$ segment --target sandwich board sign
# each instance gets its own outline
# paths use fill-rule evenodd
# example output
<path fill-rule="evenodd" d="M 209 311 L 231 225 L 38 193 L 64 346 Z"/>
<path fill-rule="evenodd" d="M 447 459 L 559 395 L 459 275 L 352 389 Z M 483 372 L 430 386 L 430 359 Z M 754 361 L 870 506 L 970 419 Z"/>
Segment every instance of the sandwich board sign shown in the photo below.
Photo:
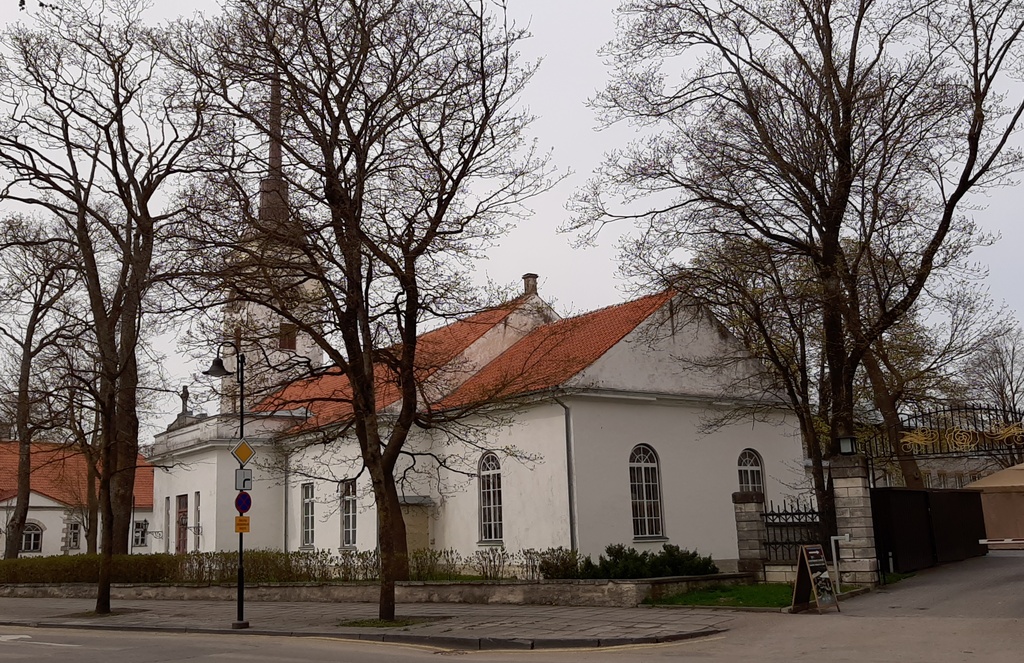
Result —
<path fill-rule="evenodd" d="M 840 610 L 834 587 L 829 572 L 822 545 L 804 545 L 801 549 L 798 561 L 797 576 L 794 587 L 791 612 L 798 612 L 812 608 L 811 601 L 812 597 L 819 614 L 833 607 L 838 611 Z"/>

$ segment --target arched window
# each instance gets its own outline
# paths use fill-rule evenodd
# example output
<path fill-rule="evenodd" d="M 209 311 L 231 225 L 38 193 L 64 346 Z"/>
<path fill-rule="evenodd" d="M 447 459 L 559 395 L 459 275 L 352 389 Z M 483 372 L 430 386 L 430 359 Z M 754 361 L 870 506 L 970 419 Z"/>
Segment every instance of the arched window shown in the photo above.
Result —
<path fill-rule="evenodd" d="M 500 541 L 503 535 L 502 516 L 502 493 L 500 463 L 495 453 L 486 453 L 481 460 L 479 470 L 480 502 L 480 541 Z"/>
<path fill-rule="evenodd" d="M 22 535 L 22 539 L 21 552 L 40 552 L 42 548 L 41 543 L 43 531 L 39 525 L 32 523 L 27 523 L 24 527 Z"/>
<path fill-rule="evenodd" d="M 764 493 L 763 470 L 762 472 L 763 463 L 761 458 L 757 452 L 751 449 L 745 449 L 740 455 L 738 461 L 739 489 L 742 492 L 755 492 Z"/>
<path fill-rule="evenodd" d="M 634 446 L 629 458 L 629 470 L 633 531 L 634 537 L 663 537 L 662 506 L 660 488 L 660 475 L 658 458 L 653 448 L 645 444 Z"/>

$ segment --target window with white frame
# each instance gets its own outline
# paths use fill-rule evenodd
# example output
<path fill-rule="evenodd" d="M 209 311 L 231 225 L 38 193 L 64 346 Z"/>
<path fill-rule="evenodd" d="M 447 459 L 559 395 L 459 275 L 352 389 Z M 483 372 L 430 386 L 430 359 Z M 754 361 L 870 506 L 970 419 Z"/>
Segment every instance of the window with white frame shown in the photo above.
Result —
<path fill-rule="evenodd" d="M 302 523 L 302 546 L 314 546 L 314 541 L 315 514 L 314 509 L 314 483 L 303 483 L 301 487 Z"/>
<path fill-rule="evenodd" d="M 502 505 L 502 486 L 500 464 L 496 454 L 488 452 L 481 458 L 479 469 L 480 510 L 480 541 L 501 541 L 503 536 Z"/>
<path fill-rule="evenodd" d="M 356 543 L 357 508 L 356 485 L 355 480 L 346 480 L 342 482 L 341 490 L 342 530 L 342 546 L 347 547 L 354 547 Z"/>
<path fill-rule="evenodd" d="M 81 523 L 74 521 L 69 521 L 66 526 L 66 546 L 68 550 L 78 550 L 81 546 Z"/>
<path fill-rule="evenodd" d="M 753 492 L 764 493 L 763 469 L 763 463 L 759 454 L 755 451 L 751 449 L 745 449 L 740 455 L 738 461 L 739 491 L 744 492 Z"/>
<path fill-rule="evenodd" d="M 629 470 L 633 531 L 634 537 L 663 537 L 662 503 L 661 499 L 659 461 L 653 448 L 645 444 L 634 446 L 629 458 Z"/>
<path fill-rule="evenodd" d="M 26 523 L 23 530 L 21 548 L 21 552 L 41 552 L 42 548 L 41 544 L 43 531 L 41 527 L 34 523 Z"/>
<path fill-rule="evenodd" d="M 145 547 L 147 544 L 146 540 L 148 532 L 148 521 L 133 521 L 133 530 L 132 547 Z"/>

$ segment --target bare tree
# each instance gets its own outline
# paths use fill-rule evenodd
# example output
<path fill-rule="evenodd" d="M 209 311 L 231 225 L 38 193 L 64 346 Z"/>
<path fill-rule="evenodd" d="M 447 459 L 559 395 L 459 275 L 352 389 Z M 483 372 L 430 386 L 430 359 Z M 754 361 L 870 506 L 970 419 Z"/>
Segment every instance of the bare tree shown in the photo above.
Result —
<path fill-rule="evenodd" d="M 0 325 L 0 335 L 12 351 L 13 367 L 10 416 L 19 446 L 16 505 L 6 528 L 5 559 L 17 558 L 28 512 L 30 493 L 32 445 L 36 434 L 61 427 L 53 402 L 55 383 L 52 362 L 60 347 L 82 331 L 61 309 L 66 295 L 74 288 L 76 282 L 68 241 L 60 236 L 60 229 L 17 217 L 7 220 L 0 232 L 0 292 L 4 293 L 1 300 L 11 324 Z"/>
<path fill-rule="evenodd" d="M 808 262 L 821 297 L 820 322 L 832 454 L 837 438 L 854 433 L 857 370 L 874 343 L 914 308 L 949 242 L 950 233 L 964 228 L 960 212 L 969 193 L 1004 183 L 1021 159 L 1007 144 L 1024 111 L 1024 100 L 1007 96 L 1023 46 L 1024 15 L 1014 0 L 940 3 L 863 0 L 838 4 L 822 0 L 801 3 L 629 0 L 621 4 L 622 31 L 608 51 L 616 67 L 612 81 L 595 102 L 609 122 L 624 119 L 667 130 L 612 155 L 576 203 L 576 227 L 595 229 L 617 219 L 643 219 L 647 239 L 672 251 L 691 249 L 702 235 L 758 238 Z M 898 268 L 887 289 L 875 290 L 875 301 L 864 302 L 860 281 L 872 273 L 872 256 L 885 256 L 875 265 Z M 700 62 L 677 83 L 665 71 L 690 53 Z M 649 197 L 654 205 L 646 211 L 614 210 L 608 200 L 618 195 L 628 203 Z"/>
<path fill-rule="evenodd" d="M 980 348 L 976 355 L 966 362 L 964 373 L 965 388 L 968 398 L 978 402 L 995 406 L 1007 411 L 1024 412 L 1024 331 L 1017 325 L 1003 334 L 990 339 Z"/>
<path fill-rule="evenodd" d="M 520 64 L 514 48 L 526 34 L 506 21 L 503 4 L 473 0 L 366 1 L 362 0 L 232 0 L 222 22 L 181 24 L 181 33 L 166 49 L 220 99 L 215 112 L 234 119 L 239 135 L 230 136 L 222 152 L 251 167 L 215 182 L 195 196 L 207 249 L 225 262 L 210 267 L 225 277 L 218 285 L 234 301 L 259 305 L 275 327 L 280 320 L 309 336 L 348 385 L 351 413 L 335 435 L 358 441 L 359 461 L 371 478 L 377 511 L 382 570 L 380 618 L 394 619 L 394 582 L 408 577 L 407 544 L 395 473 L 411 429 L 426 424 L 418 408 L 422 362 L 417 349 L 423 321 L 463 311 L 467 301 L 467 261 L 504 228 L 525 200 L 548 186 L 546 164 L 523 139 L 530 116 L 513 106 L 534 68 Z M 270 173 L 265 186 L 276 192 L 283 217 L 261 218 L 245 203 L 256 173 Z M 268 162 L 253 135 L 271 136 L 271 157 Z M 280 117 L 268 92 L 280 88 Z"/>
<path fill-rule="evenodd" d="M 0 36 L 0 105 L 4 110 L 0 135 L 0 165 L 4 170 L 3 198 L 46 210 L 62 222 L 75 247 L 77 264 L 95 342 L 100 442 L 99 493 L 103 527 L 97 613 L 110 612 L 109 575 L 111 554 L 127 552 L 139 431 L 138 408 L 140 327 L 148 310 L 147 293 L 167 272 L 160 259 L 160 239 L 183 214 L 179 204 L 163 208 L 174 185 L 189 173 L 206 167 L 191 151 L 206 128 L 202 99 L 163 69 L 160 57 L 149 47 L 154 33 L 142 24 L 144 0 L 112 0 L 95 6 L 60 2 L 38 15 L 35 28 L 15 24 Z"/>

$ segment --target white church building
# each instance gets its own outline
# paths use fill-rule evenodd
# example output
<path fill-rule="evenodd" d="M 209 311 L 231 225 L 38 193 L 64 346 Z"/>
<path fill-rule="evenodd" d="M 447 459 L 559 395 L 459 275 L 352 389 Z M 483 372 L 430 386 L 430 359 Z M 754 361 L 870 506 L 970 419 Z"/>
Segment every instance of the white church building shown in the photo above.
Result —
<path fill-rule="evenodd" d="M 453 413 L 482 402 L 499 403 L 495 408 L 477 409 L 450 427 L 412 431 L 398 476 L 410 550 L 454 548 L 465 558 L 486 547 L 502 546 L 511 551 L 565 547 L 596 556 L 610 543 L 655 550 L 666 542 L 713 556 L 723 569 L 738 556 L 732 492 L 762 489 L 770 499 L 782 498 L 806 483 L 800 437 L 782 409 L 764 408 L 766 394 L 750 378 L 756 372 L 735 340 L 715 321 L 677 296 L 663 293 L 563 319 L 538 295 L 536 274 L 526 274 L 522 295 L 507 303 L 421 334 L 417 346 L 424 409 Z M 244 405 L 245 439 L 255 450 L 247 547 L 296 550 L 377 548 L 375 504 L 356 441 L 344 431 L 351 419 L 350 388 L 343 374 L 329 370 Z M 151 462 L 156 466 L 152 525 L 157 551 L 175 552 L 237 550 L 236 471 L 239 465 L 230 451 L 240 440 L 234 356 L 224 356 L 229 375 L 221 379 L 221 414 L 211 416 L 192 415 L 184 398 L 182 412 L 168 430 L 156 436 Z M 261 307 L 236 302 L 224 323 L 247 358 L 245 390 L 258 393 L 275 366 L 322 364 L 321 354 L 309 338 Z M 259 228 L 286 228 L 289 195 L 282 174 L 280 145 L 270 144 L 269 171 L 260 188 Z M 384 421 L 398 397 L 396 389 L 379 388 L 377 403 Z M 756 402 L 758 417 L 725 418 Z M 245 337 L 236 326 L 239 319 L 262 328 Z"/>
<path fill-rule="evenodd" d="M 656 551 L 666 542 L 712 556 L 723 570 L 731 568 L 738 555 L 732 492 L 759 489 L 774 501 L 799 491 L 805 480 L 800 437 L 782 409 L 760 408 L 758 416 L 726 417 L 763 396 L 748 377 L 754 373 L 735 341 L 715 321 L 666 292 L 563 319 L 538 296 L 535 274 L 526 274 L 520 298 L 421 335 L 417 351 L 432 363 L 424 393 L 433 394 L 431 408 L 450 411 L 481 401 L 501 403 L 470 415 L 447 430 L 413 431 L 408 442 L 409 457 L 398 473 L 410 548 L 457 549 L 464 557 L 489 546 L 502 546 L 511 551 L 562 546 L 595 556 L 611 543 Z M 347 380 L 330 371 L 319 378 L 290 386 L 246 411 L 245 438 L 254 447 L 251 525 L 245 547 L 296 550 L 375 549 L 377 540 L 373 494 L 354 439 L 342 432 L 350 414 Z M 156 543 L 168 552 L 236 550 L 235 470 L 240 466 L 230 452 L 238 440 L 238 413 L 196 417 L 186 410 L 154 443 L 154 528 L 164 534 Z"/>

